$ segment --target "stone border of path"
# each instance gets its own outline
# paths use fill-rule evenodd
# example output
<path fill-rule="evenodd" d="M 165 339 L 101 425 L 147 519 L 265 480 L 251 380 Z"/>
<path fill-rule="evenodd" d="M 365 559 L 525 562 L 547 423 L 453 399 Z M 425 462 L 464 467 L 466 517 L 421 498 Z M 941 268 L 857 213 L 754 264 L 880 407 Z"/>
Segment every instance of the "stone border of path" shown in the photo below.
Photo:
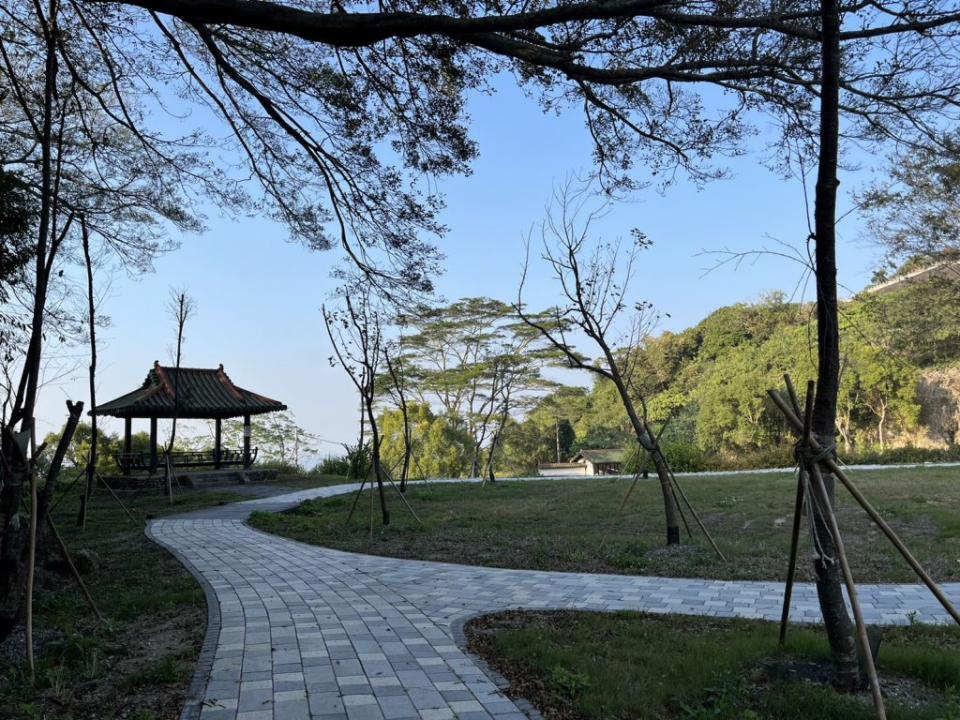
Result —
<path fill-rule="evenodd" d="M 466 655 L 472 658 L 474 662 L 495 685 L 502 690 L 510 688 L 510 682 L 503 676 L 495 670 L 482 658 L 469 650 L 469 643 L 465 629 L 471 620 L 481 617 L 489 613 L 484 612 L 467 614 L 450 622 L 450 631 L 454 641 Z M 542 720 L 542 714 L 526 698 L 512 698 L 514 704 L 531 720 Z"/>
<path fill-rule="evenodd" d="M 152 521 L 146 530 L 149 538 L 168 549 L 201 582 L 208 604 L 208 628 L 182 717 L 186 720 L 285 720 L 320 717 L 324 720 L 522 720 L 533 708 L 500 695 L 495 673 L 467 651 L 462 629 L 468 618 L 507 609 L 639 610 L 649 612 L 777 619 L 782 595 L 781 583 L 714 581 L 500 569 L 355 554 L 296 542 L 248 528 L 245 521 L 253 510 L 282 511 L 307 499 L 351 493 L 359 487 L 353 483 L 243 501 Z M 863 585 L 860 589 L 868 622 L 892 624 L 948 621 L 924 587 L 915 585 Z M 794 593 L 793 616 L 797 622 L 820 622 L 813 586 L 799 584 Z M 943 585 L 956 602 L 960 597 L 960 583 Z M 349 678 L 337 674 L 350 667 Z M 248 676 L 248 659 L 255 664 Z"/>
<path fill-rule="evenodd" d="M 185 702 L 180 720 L 197 720 L 201 717 L 202 702 L 208 678 L 212 669 L 220 631 L 220 613 L 219 602 L 214 589 L 205 576 L 178 550 L 162 542 L 155 537 L 151 529 L 152 522 L 145 528 L 145 533 L 148 538 L 168 551 L 185 567 L 203 589 L 207 613 L 206 627 L 202 644 L 192 678 L 186 694 Z"/>

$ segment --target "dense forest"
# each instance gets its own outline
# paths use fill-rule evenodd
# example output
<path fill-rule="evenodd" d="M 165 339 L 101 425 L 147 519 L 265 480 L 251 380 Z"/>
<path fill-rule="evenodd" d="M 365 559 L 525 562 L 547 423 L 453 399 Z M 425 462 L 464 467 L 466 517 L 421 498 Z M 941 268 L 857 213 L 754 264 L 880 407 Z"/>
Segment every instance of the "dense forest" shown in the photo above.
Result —
<path fill-rule="evenodd" d="M 551 382 L 548 366 L 563 364 L 541 348 L 513 319 L 508 308 L 492 300 L 471 298 L 438 310 L 406 339 L 409 394 L 417 399 L 408 408 L 414 451 L 413 475 L 475 475 L 491 458 L 498 475 L 533 473 L 538 463 L 564 460 L 581 448 L 630 447 L 632 437 L 626 415 L 610 381 L 601 379 L 588 388 Z M 662 438 L 677 469 L 699 469 L 790 464 L 790 434 L 765 392 L 781 385 L 785 371 L 801 382 L 815 375 L 816 355 L 813 305 L 788 302 L 783 294 L 772 293 L 759 301 L 720 308 L 690 329 L 650 336 L 632 350 L 638 394 L 646 396 L 649 418 L 658 429 L 666 423 Z M 840 454 L 846 459 L 924 459 L 952 455 L 956 445 L 960 411 L 960 324 L 956 279 L 947 276 L 858 296 L 843 304 L 841 314 L 843 345 L 838 425 Z M 382 415 L 383 451 L 387 464 L 398 464 L 403 452 L 401 412 L 385 396 Z M 505 402 L 503 386 L 512 383 L 510 398 Z M 518 347 L 526 353 L 523 365 L 518 367 Z"/>

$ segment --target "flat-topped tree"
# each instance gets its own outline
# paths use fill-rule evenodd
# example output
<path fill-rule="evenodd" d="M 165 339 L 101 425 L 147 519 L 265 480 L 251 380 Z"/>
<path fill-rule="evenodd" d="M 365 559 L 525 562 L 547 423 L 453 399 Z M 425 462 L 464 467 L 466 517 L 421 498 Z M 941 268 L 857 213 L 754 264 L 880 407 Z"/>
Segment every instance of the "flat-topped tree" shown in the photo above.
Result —
<path fill-rule="evenodd" d="M 484 477 L 491 478 L 492 464 L 509 411 L 532 393 L 551 385 L 540 374 L 540 367 L 547 358 L 541 337 L 518 319 L 508 303 L 485 297 L 459 298 L 446 305 L 422 306 L 400 315 L 396 322 L 406 330 L 398 345 L 406 372 L 408 390 L 420 402 L 440 406 L 450 419 L 461 424 L 472 439 L 470 477 L 478 477 L 483 467 Z"/>
<path fill-rule="evenodd" d="M 116 460 L 125 475 L 135 468 L 155 473 L 159 464 L 157 430 L 157 419 L 215 419 L 215 443 L 212 455 L 188 453 L 181 458 L 172 452 L 171 460 L 188 464 L 200 462 L 219 468 L 226 464 L 241 465 L 248 469 L 256 457 L 256 449 L 251 447 L 250 416 L 286 410 L 285 404 L 235 385 L 221 365 L 214 369 L 165 367 L 156 362 L 139 388 L 97 406 L 90 414 L 124 418 L 123 451 Z M 243 416 L 244 426 L 242 451 L 222 448 L 222 420 Z M 132 422 L 136 418 L 150 419 L 150 449 L 147 457 L 131 452 Z"/>

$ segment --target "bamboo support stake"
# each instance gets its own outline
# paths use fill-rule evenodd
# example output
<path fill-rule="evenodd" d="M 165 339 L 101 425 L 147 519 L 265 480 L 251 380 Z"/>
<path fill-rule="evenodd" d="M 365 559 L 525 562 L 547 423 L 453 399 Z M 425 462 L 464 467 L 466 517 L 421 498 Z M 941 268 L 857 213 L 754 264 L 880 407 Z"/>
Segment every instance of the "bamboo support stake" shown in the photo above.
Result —
<path fill-rule="evenodd" d="M 798 396 L 791 378 L 789 374 L 785 373 L 783 377 L 785 382 L 788 393 L 791 403 L 798 418 L 801 416 L 801 407 Z M 808 380 L 808 394 L 809 392 L 809 382 L 813 382 Z M 802 437 L 808 437 L 806 435 Z"/>
<path fill-rule="evenodd" d="M 359 488 L 356 494 L 355 494 L 353 502 L 347 518 L 346 523 L 349 523 L 353 515 L 358 502 L 363 490 L 366 483 L 366 478 L 363 478 Z"/>
<path fill-rule="evenodd" d="M 173 468 L 169 453 L 166 456 L 166 488 L 168 496 L 169 504 L 174 504 L 173 491 Z"/>
<path fill-rule="evenodd" d="M 372 540 L 373 535 L 374 517 L 374 490 L 373 481 L 371 478 L 370 485 L 370 502 L 369 507 L 370 511 L 369 516 L 369 534 L 368 539 Z"/>
<path fill-rule="evenodd" d="M 629 499 L 641 476 L 642 470 L 638 470 L 634 475 L 630 486 L 625 494 L 615 515 L 609 524 L 601 540 L 599 551 L 603 551 L 607 539 L 614 526 L 622 516 L 625 506 Z"/>
<path fill-rule="evenodd" d="M 687 533 L 689 539 L 692 539 L 693 535 L 682 506 L 679 500 L 675 483 L 671 481 L 670 488 L 671 494 Z M 671 474 L 671 480 L 673 480 L 672 477 L 672 471 Z"/>
<path fill-rule="evenodd" d="M 139 524 L 135 517 L 103 477 L 97 474 L 98 479 L 110 493 L 113 498 L 121 507 L 125 512 L 128 517 L 134 524 Z"/>
<path fill-rule="evenodd" d="M 33 639 L 33 598 L 35 571 L 37 523 L 37 497 L 36 474 L 31 466 L 30 473 L 30 490 L 31 494 L 30 513 L 30 529 L 28 549 L 26 599 L 25 636 L 26 652 L 31 685 L 35 683 L 35 669 Z"/>
<path fill-rule="evenodd" d="M 82 472 L 74 478 L 63 490 L 58 491 L 57 495 L 58 495 L 48 510 L 48 514 L 52 514 L 60 504 L 64 498 L 73 490 L 79 480 L 85 475 Z"/>
<path fill-rule="evenodd" d="M 671 484 L 676 487 L 695 520 L 707 539 L 714 551 L 721 560 L 725 562 L 726 559 L 714 540 L 697 512 L 688 498 L 685 492 L 678 482 L 672 470 L 669 473 L 671 480 Z"/>
<path fill-rule="evenodd" d="M 794 514 L 791 535 L 791 542 L 779 636 L 779 643 L 781 647 L 785 643 L 796 568 L 803 501 L 804 501 L 804 481 L 806 469 L 801 463 L 798 470 L 797 487 Z M 813 382 L 808 383 L 804 419 L 803 438 L 809 437 L 812 429 L 812 414 L 814 393 Z M 789 375 L 785 375 L 788 391 L 795 409 L 799 411 L 799 402 Z"/>
<path fill-rule="evenodd" d="M 804 489 L 802 480 L 798 479 L 791 539 L 791 544 L 785 588 L 779 635 L 779 645 L 783 646 L 785 642 L 790 610 L 797 558 L 802 509 L 804 498 Z"/>
<path fill-rule="evenodd" d="M 52 533 L 58 545 L 63 558 L 67 564 L 73 576 L 81 590 L 88 604 L 100 622 L 106 624 L 106 621 L 94 601 L 79 572 L 75 566 L 71 558 L 68 550 L 54 522 L 52 517 L 48 517 L 47 522 Z"/>
<path fill-rule="evenodd" d="M 957 610 L 892 529 L 873 507 L 834 459 L 828 456 L 823 462 L 831 473 L 836 476 L 886 536 L 951 617 L 960 625 L 960 614 Z M 771 398 L 798 432 L 802 429 L 802 424 L 786 403 L 775 392 L 767 391 Z M 808 440 L 810 447 L 817 451 L 822 451 L 822 447 L 815 437 L 811 436 Z"/>
<path fill-rule="evenodd" d="M 422 528 L 424 524 L 407 500 L 404 494 L 399 489 L 389 472 L 387 474 L 387 478 L 391 485 L 396 491 L 403 503 L 417 522 L 418 522 Z"/>
<path fill-rule="evenodd" d="M 837 520 L 825 489 L 824 480 L 818 463 L 813 463 L 810 469 L 813 476 L 812 488 L 821 506 L 821 512 L 826 516 L 842 570 L 854 616 L 862 660 L 866 668 L 874 704 L 879 720 L 886 720 L 886 712 L 875 665 L 853 577 L 847 559 Z"/>

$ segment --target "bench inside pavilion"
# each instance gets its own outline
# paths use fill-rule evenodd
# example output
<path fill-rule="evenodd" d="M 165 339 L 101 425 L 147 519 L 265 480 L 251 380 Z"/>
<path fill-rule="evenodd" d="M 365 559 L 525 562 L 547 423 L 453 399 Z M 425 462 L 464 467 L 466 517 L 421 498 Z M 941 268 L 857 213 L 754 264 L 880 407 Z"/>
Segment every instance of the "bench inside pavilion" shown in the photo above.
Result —
<path fill-rule="evenodd" d="M 172 466 L 208 467 L 216 469 L 241 466 L 247 470 L 256 459 L 257 449 L 251 447 L 251 416 L 286 410 L 286 404 L 236 386 L 225 372 L 222 364 L 216 369 L 166 367 L 156 362 L 140 388 L 97 406 L 90 415 L 124 418 L 123 451 L 114 458 L 122 473 L 127 476 L 133 471 L 156 473 L 161 464 L 168 461 Z M 174 419 L 199 419 L 215 421 L 214 446 L 212 451 L 159 453 L 158 448 L 157 419 Z M 222 444 L 222 420 L 243 416 L 243 448 L 224 448 Z M 132 421 L 139 418 L 150 419 L 149 452 L 132 452 Z"/>

